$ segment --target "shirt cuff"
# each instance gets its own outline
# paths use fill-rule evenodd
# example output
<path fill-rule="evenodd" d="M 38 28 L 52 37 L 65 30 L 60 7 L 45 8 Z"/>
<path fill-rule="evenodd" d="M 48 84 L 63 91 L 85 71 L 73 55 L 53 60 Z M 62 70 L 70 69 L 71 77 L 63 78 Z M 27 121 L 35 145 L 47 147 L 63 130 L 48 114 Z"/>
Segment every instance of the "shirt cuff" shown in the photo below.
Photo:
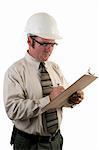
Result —
<path fill-rule="evenodd" d="M 39 103 L 40 101 L 40 107 L 43 108 L 48 104 L 50 103 L 50 99 L 49 96 L 45 96 L 47 97 L 42 97 L 44 98 L 40 99 Z"/>

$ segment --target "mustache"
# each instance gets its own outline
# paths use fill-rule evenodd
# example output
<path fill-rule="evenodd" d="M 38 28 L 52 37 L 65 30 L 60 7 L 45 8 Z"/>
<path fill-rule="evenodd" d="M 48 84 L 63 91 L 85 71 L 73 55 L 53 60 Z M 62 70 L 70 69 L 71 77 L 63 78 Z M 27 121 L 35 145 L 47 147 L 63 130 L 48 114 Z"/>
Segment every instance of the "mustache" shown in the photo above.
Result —
<path fill-rule="evenodd" d="M 49 52 L 45 51 L 42 53 L 47 54 L 52 54 Z"/>

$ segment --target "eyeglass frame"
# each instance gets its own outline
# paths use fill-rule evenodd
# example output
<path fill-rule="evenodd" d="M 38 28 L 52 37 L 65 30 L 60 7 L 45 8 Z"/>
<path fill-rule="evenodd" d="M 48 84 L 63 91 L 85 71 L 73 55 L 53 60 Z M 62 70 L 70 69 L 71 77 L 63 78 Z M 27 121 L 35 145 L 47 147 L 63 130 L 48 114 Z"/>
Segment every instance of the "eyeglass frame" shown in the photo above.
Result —
<path fill-rule="evenodd" d="M 33 40 L 34 41 L 38 43 L 39 44 L 41 45 L 39 46 L 47 47 L 49 45 L 52 47 L 54 47 L 54 45 L 58 45 L 59 44 L 55 42 L 53 43 L 47 42 L 49 43 L 45 42 L 40 42 L 33 37 L 35 36 L 30 36 Z"/>

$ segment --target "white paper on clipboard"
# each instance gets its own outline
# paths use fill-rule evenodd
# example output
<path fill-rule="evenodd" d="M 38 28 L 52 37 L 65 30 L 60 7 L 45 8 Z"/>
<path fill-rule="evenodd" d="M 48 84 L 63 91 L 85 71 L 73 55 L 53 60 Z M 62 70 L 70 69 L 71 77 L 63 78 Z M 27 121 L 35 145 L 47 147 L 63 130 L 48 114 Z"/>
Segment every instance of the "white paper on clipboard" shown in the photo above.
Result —
<path fill-rule="evenodd" d="M 54 99 L 56 100 L 54 100 L 47 105 L 42 109 L 42 112 L 44 112 L 50 109 L 55 108 L 59 108 L 65 105 L 66 107 L 66 104 L 68 108 L 68 101 L 67 100 L 69 96 L 70 96 L 77 91 L 82 90 L 94 81 L 97 77 L 93 75 L 87 74 L 89 75 L 85 74 L 82 76 L 75 82 L 71 85 L 63 92 L 58 96 Z"/>

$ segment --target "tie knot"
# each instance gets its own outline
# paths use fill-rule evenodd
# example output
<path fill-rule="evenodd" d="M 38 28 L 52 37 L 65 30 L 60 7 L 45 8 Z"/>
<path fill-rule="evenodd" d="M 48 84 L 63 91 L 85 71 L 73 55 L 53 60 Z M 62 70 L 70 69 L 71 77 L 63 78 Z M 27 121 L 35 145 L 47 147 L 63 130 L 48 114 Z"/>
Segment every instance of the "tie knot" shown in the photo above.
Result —
<path fill-rule="evenodd" d="M 40 70 L 40 72 L 46 72 L 45 63 L 44 62 L 40 62 L 39 68 Z"/>
<path fill-rule="evenodd" d="M 45 62 L 40 62 L 39 69 L 41 67 L 45 67 Z"/>

